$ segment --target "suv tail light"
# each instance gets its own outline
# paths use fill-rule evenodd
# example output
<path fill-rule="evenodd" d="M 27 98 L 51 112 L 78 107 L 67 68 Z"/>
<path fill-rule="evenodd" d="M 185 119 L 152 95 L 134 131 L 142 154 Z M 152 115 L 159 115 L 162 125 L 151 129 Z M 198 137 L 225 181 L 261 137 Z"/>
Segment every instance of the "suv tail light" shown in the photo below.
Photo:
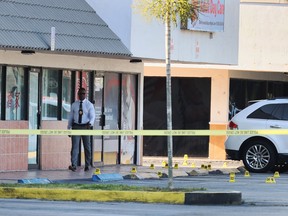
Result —
<path fill-rule="evenodd" d="M 231 130 L 236 129 L 238 129 L 238 125 L 232 121 L 229 122 L 229 127 Z"/>

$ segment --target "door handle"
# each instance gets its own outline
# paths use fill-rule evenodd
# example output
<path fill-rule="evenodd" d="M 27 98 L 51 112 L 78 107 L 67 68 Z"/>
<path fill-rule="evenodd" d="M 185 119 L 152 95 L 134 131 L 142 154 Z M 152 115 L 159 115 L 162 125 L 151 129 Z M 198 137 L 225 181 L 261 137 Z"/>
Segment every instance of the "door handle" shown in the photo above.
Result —
<path fill-rule="evenodd" d="M 37 112 L 37 129 L 40 129 L 41 127 L 41 113 L 40 108 Z"/>
<path fill-rule="evenodd" d="M 276 129 L 283 128 L 281 126 L 277 125 L 270 125 L 270 128 L 274 128 Z"/>
<path fill-rule="evenodd" d="M 99 126 L 100 126 L 104 127 L 106 123 L 106 119 L 104 114 L 101 114 L 100 117 Z"/>

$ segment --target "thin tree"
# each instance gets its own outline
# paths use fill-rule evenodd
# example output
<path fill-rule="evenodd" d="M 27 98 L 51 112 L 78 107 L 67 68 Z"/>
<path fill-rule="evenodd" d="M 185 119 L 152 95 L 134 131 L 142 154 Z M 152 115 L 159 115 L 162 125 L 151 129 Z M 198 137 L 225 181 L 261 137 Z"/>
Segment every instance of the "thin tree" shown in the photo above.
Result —
<path fill-rule="evenodd" d="M 141 9 L 141 12 L 146 16 L 151 16 L 164 22 L 165 24 L 165 51 L 166 73 L 166 91 L 167 113 L 167 130 L 170 131 L 172 130 L 172 109 L 171 86 L 171 48 L 170 50 L 171 42 L 171 25 L 173 24 L 177 27 L 177 21 L 180 18 L 181 23 L 185 25 L 188 19 L 193 21 L 198 18 L 198 14 L 200 9 L 199 0 L 135 0 L 136 7 Z M 173 190 L 173 138 L 170 134 L 167 138 L 168 164 L 168 188 Z"/>

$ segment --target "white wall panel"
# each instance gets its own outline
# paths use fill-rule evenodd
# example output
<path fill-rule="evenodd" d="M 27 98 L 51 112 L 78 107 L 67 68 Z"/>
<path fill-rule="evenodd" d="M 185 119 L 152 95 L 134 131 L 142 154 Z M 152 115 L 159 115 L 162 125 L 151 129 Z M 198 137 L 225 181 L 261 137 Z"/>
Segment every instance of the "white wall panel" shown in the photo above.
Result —
<path fill-rule="evenodd" d="M 184 30 L 180 30 L 179 26 L 172 28 L 172 60 L 179 61 L 203 63 L 232 64 L 237 64 L 238 54 L 238 32 L 239 26 L 238 22 L 239 18 L 239 0 L 226 0 L 225 19 L 225 28 L 224 32 L 219 32 L 213 33 L 212 38 L 209 32 L 203 32 Z M 132 27 L 131 48 L 131 52 L 135 55 L 145 58 L 164 59 L 165 57 L 165 33 L 164 24 L 160 21 L 143 17 L 141 14 L 133 12 L 132 15 Z"/>
<path fill-rule="evenodd" d="M 271 4 L 249 3 L 241 3 L 240 26 L 239 57 L 239 66 L 243 69 L 271 71 L 275 70 L 278 71 L 288 71 L 288 42 L 287 38 L 288 32 L 288 4 Z"/>
<path fill-rule="evenodd" d="M 180 26 L 172 27 L 172 60 L 183 62 L 203 63 L 224 64 L 238 64 L 238 46 L 239 24 L 239 0 L 225 0 L 225 26 L 224 32 L 219 32 L 213 33 L 212 38 L 210 33 L 204 32 L 184 30 L 180 30 Z M 131 7 L 133 0 L 86 0 L 96 11 L 115 33 L 121 38 L 124 43 L 136 57 L 151 59 L 165 59 L 165 33 L 164 24 L 160 21 L 155 20 L 150 17 L 145 17 L 137 11 L 135 13 L 135 8 Z"/>
<path fill-rule="evenodd" d="M 130 49 L 131 31 L 131 6 L 132 0 L 86 0 L 86 1 L 97 13 L 108 25 L 111 30 L 117 35 L 126 46 L 129 50 Z"/>

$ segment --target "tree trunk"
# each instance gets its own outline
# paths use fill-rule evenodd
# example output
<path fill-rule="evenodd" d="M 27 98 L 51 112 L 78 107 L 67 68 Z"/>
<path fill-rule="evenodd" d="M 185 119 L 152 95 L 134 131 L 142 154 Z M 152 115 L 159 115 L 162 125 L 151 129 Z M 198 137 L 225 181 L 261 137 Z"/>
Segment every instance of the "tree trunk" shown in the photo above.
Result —
<path fill-rule="evenodd" d="M 167 130 L 172 130 L 172 108 L 171 89 L 171 61 L 170 57 L 171 55 L 170 51 L 171 45 L 171 23 L 170 16 L 168 13 L 166 18 L 165 25 L 165 34 L 166 64 L 166 91 L 167 111 Z M 168 135 L 170 136 L 167 136 L 167 141 L 168 161 L 168 179 L 169 177 L 168 183 L 168 187 L 169 189 L 173 189 L 173 163 L 173 139 L 172 135 Z"/>

